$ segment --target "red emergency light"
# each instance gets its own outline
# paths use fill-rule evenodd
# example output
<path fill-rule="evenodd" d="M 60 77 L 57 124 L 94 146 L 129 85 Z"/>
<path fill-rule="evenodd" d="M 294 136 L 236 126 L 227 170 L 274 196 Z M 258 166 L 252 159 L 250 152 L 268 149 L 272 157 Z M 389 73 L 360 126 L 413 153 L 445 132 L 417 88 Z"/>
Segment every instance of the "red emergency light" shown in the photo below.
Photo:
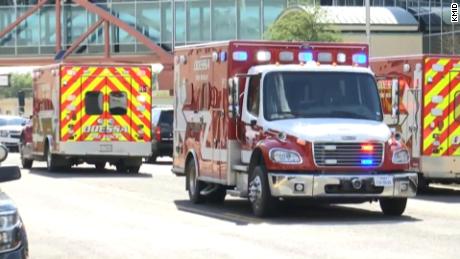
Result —
<path fill-rule="evenodd" d="M 374 148 L 373 145 L 369 144 L 365 144 L 361 145 L 361 151 L 366 152 L 373 152 Z"/>

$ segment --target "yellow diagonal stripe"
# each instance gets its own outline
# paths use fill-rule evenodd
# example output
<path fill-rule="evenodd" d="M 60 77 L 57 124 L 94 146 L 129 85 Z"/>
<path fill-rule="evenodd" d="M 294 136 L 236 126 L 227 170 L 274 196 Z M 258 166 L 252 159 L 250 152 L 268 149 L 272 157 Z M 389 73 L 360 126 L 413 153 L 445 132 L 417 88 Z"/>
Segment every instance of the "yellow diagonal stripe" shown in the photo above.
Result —
<path fill-rule="evenodd" d="M 425 72 L 425 84 L 428 84 L 428 78 L 433 78 L 438 72 L 433 70 L 432 67 L 437 64 L 438 65 L 444 66 L 449 63 L 450 59 L 442 58 L 441 58 L 434 64 L 429 69 L 429 70 Z M 427 59 L 425 63 L 425 64 L 429 62 L 430 60 L 431 59 Z"/>

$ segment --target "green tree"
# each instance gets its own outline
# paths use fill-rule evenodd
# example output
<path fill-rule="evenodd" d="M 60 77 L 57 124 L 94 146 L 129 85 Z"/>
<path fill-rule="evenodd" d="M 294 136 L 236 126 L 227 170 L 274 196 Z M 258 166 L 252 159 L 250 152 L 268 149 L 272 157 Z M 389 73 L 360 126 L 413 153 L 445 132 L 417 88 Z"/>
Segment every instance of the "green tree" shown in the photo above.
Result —
<path fill-rule="evenodd" d="M 287 12 L 271 25 L 267 31 L 265 37 L 266 39 L 275 40 L 300 41 L 311 41 L 334 42 L 341 41 L 341 37 L 340 32 L 336 31 L 326 20 L 326 14 L 319 8 L 309 7 L 311 8 L 299 9 L 293 9 Z"/>
<path fill-rule="evenodd" d="M 19 73 L 15 74 L 12 74 L 11 77 L 10 81 L 11 83 L 10 87 L 6 87 L 0 88 L 0 97 L 6 98 L 17 97 L 19 91 L 26 90 L 26 96 L 31 96 L 32 80 L 31 74 L 29 73 Z"/>

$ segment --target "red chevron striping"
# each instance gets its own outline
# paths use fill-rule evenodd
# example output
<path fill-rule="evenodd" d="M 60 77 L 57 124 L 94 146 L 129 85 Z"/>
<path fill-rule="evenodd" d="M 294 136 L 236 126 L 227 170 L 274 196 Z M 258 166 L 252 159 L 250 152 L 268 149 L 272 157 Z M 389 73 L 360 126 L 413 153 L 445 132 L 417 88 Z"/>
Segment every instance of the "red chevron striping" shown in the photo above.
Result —
<path fill-rule="evenodd" d="M 104 69 L 105 68 L 99 68 L 95 70 L 93 74 L 85 78 L 87 79 L 82 83 L 80 87 L 74 90 L 74 92 L 70 93 L 75 95 L 76 92 L 80 92 L 82 88 L 83 89 L 86 88 L 90 83 L 94 81 L 94 77 L 96 77 L 102 73 Z M 67 105 L 69 105 L 72 101 L 65 100 L 61 100 L 61 110 L 62 110 L 66 109 Z M 64 90 L 61 94 L 61 99 L 63 95 L 67 93 Z"/>
<path fill-rule="evenodd" d="M 116 79 L 120 81 L 120 83 L 126 86 L 127 85 L 132 86 L 126 80 L 126 79 L 119 74 L 116 70 L 112 72 L 117 74 Z M 145 126 L 149 127 L 148 125 L 150 124 L 149 120 L 143 116 L 139 116 L 136 112 L 133 114 L 136 114 L 138 118 L 144 125 Z M 135 98 L 132 96 L 136 96 L 140 95 L 134 87 L 131 87 L 126 90 L 131 90 L 131 98 Z M 136 110 L 136 111 L 138 110 L 134 109 L 133 110 L 134 106 L 130 100 L 130 103 L 131 111 Z M 111 68 L 111 72 L 112 70 L 114 68 Z"/>
<path fill-rule="evenodd" d="M 456 64 L 457 63 L 456 60 L 450 59 L 448 63 L 444 66 L 444 72 L 435 72 L 437 73 L 433 76 L 432 81 L 431 83 L 427 83 L 426 82 L 424 91 L 427 95 L 431 94 L 430 91 L 443 79 L 446 74 L 448 75 L 448 71 L 451 71 L 455 63 Z M 431 68 L 432 67 L 428 68 L 431 69 Z"/>
<path fill-rule="evenodd" d="M 103 80 L 92 90 L 95 91 L 100 91 L 105 85 L 105 80 Z M 76 111 L 79 112 L 83 113 L 84 111 L 82 110 L 83 102 L 84 102 L 83 97 L 81 97 L 82 99 L 79 104 L 78 109 L 77 107 Z M 70 122 L 71 118 L 66 119 L 62 120 L 61 121 L 61 126 L 65 126 Z M 84 93 L 80 93 L 81 96 Z M 61 108 L 64 109 L 66 108 Z"/>
<path fill-rule="evenodd" d="M 444 98 L 449 98 L 449 93 L 451 89 L 450 85 L 451 86 L 452 85 L 456 86 L 456 85 L 460 84 L 460 76 L 457 76 L 456 78 L 444 87 L 442 91 L 439 95 L 444 96 Z M 430 102 L 430 103 L 427 108 L 426 106 L 424 109 L 424 117 L 428 116 L 431 112 L 431 110 L 437 106 L 439 104 L 437 104 Z M 453 108 L 449 106 L 453 105 L 453 100 L 450 100 L 450 102 L 448 106 L 445 110 L 453 111 Z M 430 126 L 431 125 L 425 125 L 424 131 L 425 130 L 429 130 Z"/>
<path fill-rule="evenodd" d="M 80 67 L 80 68 L 76 74 L 72 76 L 65 86 L 63 88 L 61 85 L 61 93 L 65 93 L 76 81 L 80 79 L 83 74 L 85 69 L 84 67 Z"/>
<path fill-rule="evenodd" d="M 442 143 L 445 141 L 446 141 L 449 136 L 450 132 L 454 132 L 449 130 L 450 127 L 445 127 L 445 128 L 440 135 L 439 139 L 439 143 L 440 143 L 442 147 Z M 429 146 L 424 150 L 426 150 L 425 154 L 430 155 L 432 154 L 433 145 L 434 141 L 432 142 L 431 142 Z M 440 154 L 441 156 L 445 154 L 448 150 L 449 149 L 445 149 L 440 152 Z M 457 125 L 454 130 L 459 127 Z"/>
<path fill-rule="evenodd" d="M 131 131 L 135 130 L 136 134 L 139 130 L 139 129 L 137 125 L 132 120 L 129 116 L 125 115 L 126 116 L 121 116 L 126 123 L 131 126 Z M 108 82 L 108 88 L 109 86 L 112 90 L 113 91 L 120 91 L 109 79 Z M 132 102 L 129 100 L 128 99 L 129 105 L 130 107 L 132 107 Z M 130 109 L 131 115 L 132 113 L 132 112 L 131 108 Z M 130 134 L 133 135 L 133 134 L 134 133 Z"/>

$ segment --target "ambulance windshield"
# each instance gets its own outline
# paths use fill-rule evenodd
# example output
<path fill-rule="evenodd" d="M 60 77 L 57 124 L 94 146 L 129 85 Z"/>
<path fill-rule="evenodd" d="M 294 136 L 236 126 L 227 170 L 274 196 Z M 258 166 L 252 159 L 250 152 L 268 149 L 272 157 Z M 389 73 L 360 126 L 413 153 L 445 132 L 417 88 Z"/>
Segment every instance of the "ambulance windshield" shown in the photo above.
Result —
<path fill-rule="evenodd" d="M 372 120 L 379 121 L 383 120 L 377 87 L 374 79 L 370 74 L 362 73 L 334 72 L 269 72 L 264 79 L 264 118 L 269 121 L 276 120 L 298 118 L 346 118 Z"/>

